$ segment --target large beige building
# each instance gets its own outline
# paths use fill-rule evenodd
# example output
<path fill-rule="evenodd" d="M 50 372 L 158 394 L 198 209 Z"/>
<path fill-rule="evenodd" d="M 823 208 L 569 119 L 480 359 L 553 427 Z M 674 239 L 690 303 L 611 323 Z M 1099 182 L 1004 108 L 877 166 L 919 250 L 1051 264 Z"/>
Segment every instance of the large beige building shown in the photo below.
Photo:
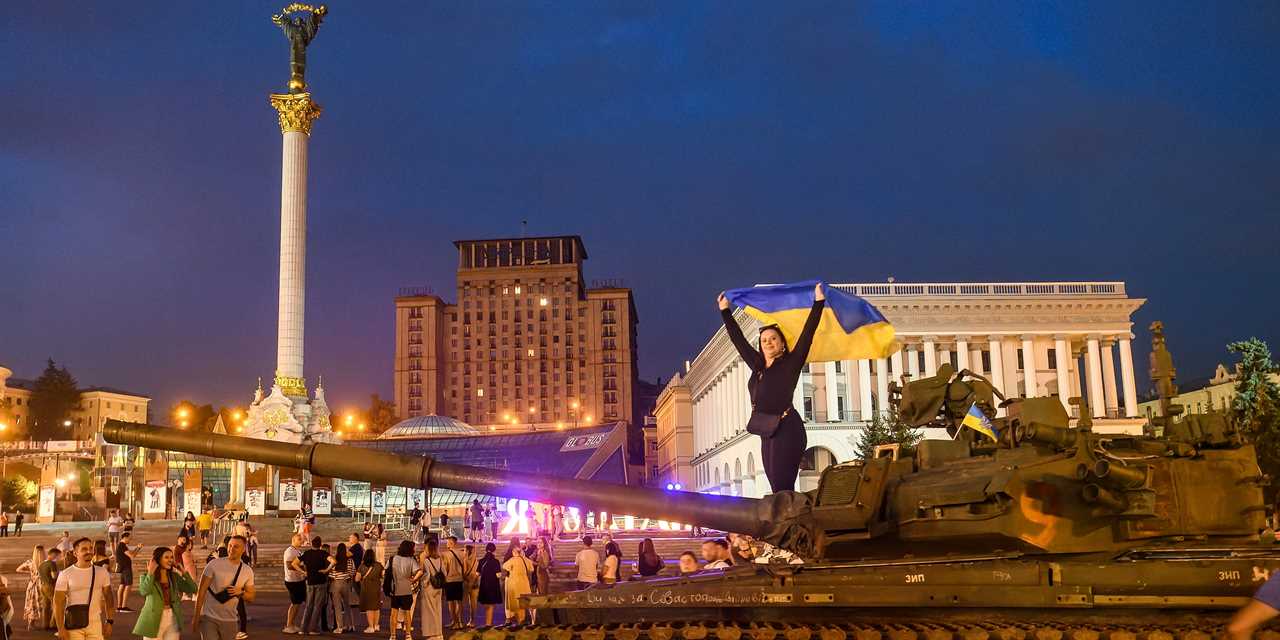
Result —
<path fill-rule="evenodd" d="M 81 390 L 78 404 L 68 418 L 73 424 L 73 438 L 79 440 L 91 440 L 108 418 L 131 422 L 146 423 L 150 397 L 107 387 L 91 387 Z M 15 428 L 17 432 L 28 432 L 31 420 L 30 400 L 34 387 L 34 381 L 10 377 L 11 371 L 0 366 L 0 421 Z"/>
<path fill-rule="evenodd" d="M 399 417 L 440 414 L 478 425 L 495 424 L 567 425 L 624 420 L 635 425 L 633 398 L 636 377 L 636 312 L 631 290 L 620 286 L 587 287 L 581 270 L 588 255 L 579 236 L 541 237 L 458 241 L 457 303 L 449 303 L 427 292 L 407 292 L 395 299 L 395 403 Z"/>
<path fill-rule="evenodd" d="M 690 489 L 694 487 L 691 461 L 694 453 L 693 414 L 693 405 L 689 390 L 680 373 L 676 373 L 659 394 L 654 411 L 656 422 L 655 447 L 652 465 L 657 467 L 652 476 L 655 484 L 677 484 Z"/>
<path fill-rule="evenodd" d="M 903 348 L 888 358 L 811 364 L 803 372 L 792 403 L 805 417 L 809 448 L 802 463 L 799 489 L 811 488 L 825 465 L 854 458 L 861 430 L 877 411 L 888 406 L 890 380 L 931 376 L 942 362 L 986 375 L 1007 397 L 1053 396 L 1060 398 L 1072 417 L 1079 411 L 1067 401 L 1078 396 L 1087 399 L 1098 430 L 1134 431 L 1140 424 L 1132 351 L 1131 314 L 1146 301 L 1128 296 L 1123 282 L 1041 282 L 1037 283 L 879 283 L 835 285 L 872 302 L 894 325 Z M 756 496 L 770 491 L 761 463 L 759 439 L 743 430 L 751 409 L 746 386 L 749 371 L 720 327 L 690 364 L 677 384 L 685 386 L 692 403 L 692 450 L 679 449 L 680 438 L 662 440 L 662 418 L 659 422 L 660 460 L 689 460 L 693 481 L 683 483 L 704 492 Z M 742 312 L 736 314 L 747 336 L 754 339 L 758 323 Z M 682 478 L 678 463 L 669 478 Z"/>
<path fill-rule="evenodd" d="M 1219 363 L 1215 370 L 1214 376 L 1205 383 L 1188 385 L 1171 399 L 1171 404 L 1183 406 L 1183 414 L 1203 414 L 1212 411 L 1227 411 L 1231 409 L 1236 395 L 1236 385 L 1238 381 L 1238 372 Z M 1160 411 L 1160 402 L 1158 398 L 1145 401 L 1139 404 L 1139 414 L 1149 419 L 1158 416 Z M 1280 374 L 1273 373 L 1269 376 L 1275 384 L 1280 384 Z"/>

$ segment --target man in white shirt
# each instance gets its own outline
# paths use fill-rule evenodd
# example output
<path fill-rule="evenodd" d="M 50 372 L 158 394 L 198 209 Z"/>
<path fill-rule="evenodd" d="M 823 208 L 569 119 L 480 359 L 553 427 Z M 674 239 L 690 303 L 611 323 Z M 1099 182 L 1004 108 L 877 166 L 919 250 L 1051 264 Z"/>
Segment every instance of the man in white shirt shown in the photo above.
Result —
<path fill-rule="evenodd" d="M 462 560 L 462 554 L 458 547 L 456 536 L 449 536 L 446 542 L 447 546 L 445 552 L 441 554 L 442 569 L 445 574 L 445 594 L 451 621 L 451 628 L 462 628 L 462 602 L 464 594 L 464 577 L 467 569 Z"/>
<path fill-rule="evenodd" d="M 115 610 L 111 589 L 111 578 L 106 568 L 93 566 L 94 544 L 89 538 L 81 538 L 74 542 L 75 564 L 59 572 L 54 589 L 54 608 L 53 615 L 60 640 L 101 640 L 111 635 L 113 622 L 112 614 Z M 79 629 L 66 629 L 65 613 L 68 606 L 88 605 L 87 626 Z"/>
<path fill-rule="evenodd" d="M 726 569 L 732 567 L 732 562 L 729 556 L 729 550 L 727 541 L 720 539 L 704 541 L 701 546 L 702 555 L 706 563 L 703 567 L 704 570 L 717 569 Z"/>
<path fill-rule="evenodd" d="M 253 569 L 242 562 L 247 541 L 241 536 L 231 536 L 227 546 L 227 558 L 213 558 L 206 566 L 202 574 L 192 621 L 192 627 L 202 640 L 235 640 L 239 629 L 237 607 L 241 598 L 246 602 L 252 602 L 256 594 Z"/>
<path fill-rule="evenodd" d="M 577 590 L 583 590 L 598 582 L 600 567 L 600 557 L 598 552 L 592 548 L 593 540 L 589 535 L 582 538 L 583 547 L 575 557 L 575 564 L 577 568 Z"/>
<path fill-rule="evenodd" d="M 297 634 L 302 632 L 297 625 L 297 616 L 306 596 L 306 571 L 300 560 L 303 551 L 302 546 L 304 541 L 301 535 L 296 533 L 292 536 L 290 545 L 284 552 L 283 558 L 284 576 L 285 587 L 289 594 L 290 600 L 286 615 L 286 624 L 282 633 Z"/>

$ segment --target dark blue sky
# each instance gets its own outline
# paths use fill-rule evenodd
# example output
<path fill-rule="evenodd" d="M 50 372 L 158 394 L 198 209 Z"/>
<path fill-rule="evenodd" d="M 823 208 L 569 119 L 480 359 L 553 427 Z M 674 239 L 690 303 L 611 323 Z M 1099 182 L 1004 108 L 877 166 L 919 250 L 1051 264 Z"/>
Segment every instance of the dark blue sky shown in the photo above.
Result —
<path fill-rule="evenodd" d="M 1047 3 L 679 2 L 649 2 L 336 2 L 309 53 L 308 81 L 325 110 L 311 141 L 307 375 L 324 375 L 332 404 L 343 407 L 391 389 L 392 296 L 401 285 L 429 285 L 453 298 L 453 239 L 518 235 L 524 218 L 531 234 L 581 234 L 588 248 L 587 278 L 623 278 L 636 290 L 642 375 L 665 377 L 696 352 L 718 323 L 712 296 L 722 288 L 813 277 L 842 281 L 1120 279 L 1148 302 L 1136 318 L 1144 369 L 1148 321 L 1164 318 L 1184 379 L 1207 375 L 1230 339 L 1276 336 L 1280 173 L 1280 6 L 1272 2 Z M 68 364 L 83 383 L 114 385 L 152 394 L 160 414 L 178 397 L 242 404 L 274 365 L 280 136 L 266 97 L 288 80 L 287 43 L 268 18 L 279 6 L 259 3 L 22 3 L 6 3 L 0 26 L 0 361 L 23 377 L 35 376 L 47 356 Z"/>

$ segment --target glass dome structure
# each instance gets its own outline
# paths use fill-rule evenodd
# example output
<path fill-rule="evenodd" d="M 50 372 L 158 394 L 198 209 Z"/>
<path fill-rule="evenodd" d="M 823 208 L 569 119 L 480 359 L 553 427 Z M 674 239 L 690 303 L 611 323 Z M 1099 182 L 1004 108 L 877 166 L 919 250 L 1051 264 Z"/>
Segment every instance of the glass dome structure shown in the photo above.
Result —
<path fill-rule="evenodd" d="M 450 417 L 435 415 L 411 417 L 396 424 L 389 428 L 376 438 L 380 440 L 393 439 L 422 438 L 444 436 L 477 435 L 480 431 L 468 424 Z"/>

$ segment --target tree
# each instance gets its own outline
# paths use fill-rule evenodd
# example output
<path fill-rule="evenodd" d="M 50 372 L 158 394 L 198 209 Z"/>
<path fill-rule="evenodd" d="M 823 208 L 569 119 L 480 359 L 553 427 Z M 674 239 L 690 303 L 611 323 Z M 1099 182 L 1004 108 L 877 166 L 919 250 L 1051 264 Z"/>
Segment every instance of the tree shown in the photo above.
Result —
<path fill-rule="evenodd" d="M 370 405 L 365 414 L 370 436 L 382 433 L 396 423 L 395 407 L 393 403 L 381 399 L 379 395 L 375 393 L 370 395 Z"/>
<path fill-rule="evenodd" d="M 1276 496 L 1275 479 L 1280 479 L 1280 388 L 1271 377 L 1277 370 L 1266 343 L 1256 338 L 1229 344 L 1228 351 L 1242 355 L 1232 408 L 1232 414 L 1240 431 L 1254 443 L 1262 472 L 1273 479 L 1273 484 L 1265 488 L 1267 500 L 1274 503 Z"/>
<path fill-rule="evenodd" d="M 188 400 L 182 400 L 175 405 L 170 413 L 173 425 L 182 429 L 190 429 L 208 432 L 213 430 L 217 415 L 211 404 L 198 405 Z"/>
<path fill-rule="evenodd" d="M 33 440 L 70 440 L 73 432 L 71 427 L 64 426 L 64 422 L 71 419 L 72 414 L 79 402 L 78 383 L 65 367 L 58 368 L 50 357 L 44 371 L 35 383 L 30 400 L 30 414 L 31 418 L 30 435 Z"/>
<path fill-rule="evenodd" d="M 923 433 L 902 421 L 895 408 L 888 411 L 880 411 L 874 412 L 872 420 L 862 431 L 856 444 L 859 458 L 865 460 L 873 458 L 876 446 L 888 444 L 898 444 L 905 450 L 911 450 L 923 437 Z"/>
<path fill-rule="evenodd" d="M 15 476 L 0 480 L 0 503 L 7 512 L 15 509 L 30 511 L 33 507 L 33 500 L 36 494 L 37 488 L 35 483 L 20 476 Z"/>

